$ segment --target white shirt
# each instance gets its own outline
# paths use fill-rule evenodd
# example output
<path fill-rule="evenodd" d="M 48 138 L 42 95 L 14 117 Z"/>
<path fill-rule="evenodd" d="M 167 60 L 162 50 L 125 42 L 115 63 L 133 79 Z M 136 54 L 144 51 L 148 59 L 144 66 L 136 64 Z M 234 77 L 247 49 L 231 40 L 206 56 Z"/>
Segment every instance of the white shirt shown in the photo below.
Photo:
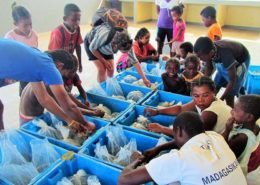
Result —
<path fill-rule="evenodd" d="M 168 2 L 165 0 L 155 0 L 155 4 L 159 6 L 161 9 L 166 8 L 170 10 L 175 6 L 177 6 L 179 2 L 178 0 L 171 0 Z"/>
<path fill-rule="evenodd" d="M 235 156 L 227 144 L 222 136 L 212 131 L 200 134 L 192 138 L 182 146 L 180 150 L 173 150 L 167 154 L 165 154 L 151 161 L 145 166 L 149 174 L 154 181 L 159 185 L 180 183 L 182 185 L 227 185 L 232 184 L 247 185 L 246 180 Z"/>

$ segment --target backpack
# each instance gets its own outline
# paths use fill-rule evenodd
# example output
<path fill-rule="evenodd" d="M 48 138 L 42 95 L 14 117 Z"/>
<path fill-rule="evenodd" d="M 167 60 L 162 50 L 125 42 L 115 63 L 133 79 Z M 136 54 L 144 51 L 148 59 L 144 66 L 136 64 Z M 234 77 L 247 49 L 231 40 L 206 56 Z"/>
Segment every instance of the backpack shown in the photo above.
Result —
<path fill-rule="evenodd" d="M 127 20 L 118 10 L 102 7 L 98 9 L 92 18 L 91 25 L 92 25 L 91 36 L 88 41 L 90 42 L 94 37 L 95 33 L 95 28 L 103 24 L 109 24 L 109 25 L 111 28 L 108 37 L 106 41 L 102 46 L 104 46 L 110 43 L 116 33 L 117 32 L 121 32 L 127 29 L 128 24 Z"/>

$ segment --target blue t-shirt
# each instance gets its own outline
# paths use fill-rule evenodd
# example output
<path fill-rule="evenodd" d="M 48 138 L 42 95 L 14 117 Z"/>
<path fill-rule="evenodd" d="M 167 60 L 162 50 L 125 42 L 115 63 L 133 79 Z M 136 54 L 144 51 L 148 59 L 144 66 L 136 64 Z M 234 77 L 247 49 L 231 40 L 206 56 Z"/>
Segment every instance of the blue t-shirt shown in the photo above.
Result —
<path fill-rule="evenodd" d="M 47 85 L 57 85 L 64 84 L 60 73 L 56 67 L 52 59 L 46 54 L 35 48 L 33 48 L 16 41 L 7 39 L 0 39 L 0 78 L 5 78 L 17 80 L 27 82 L 38 82 L 43 81 Z"/>

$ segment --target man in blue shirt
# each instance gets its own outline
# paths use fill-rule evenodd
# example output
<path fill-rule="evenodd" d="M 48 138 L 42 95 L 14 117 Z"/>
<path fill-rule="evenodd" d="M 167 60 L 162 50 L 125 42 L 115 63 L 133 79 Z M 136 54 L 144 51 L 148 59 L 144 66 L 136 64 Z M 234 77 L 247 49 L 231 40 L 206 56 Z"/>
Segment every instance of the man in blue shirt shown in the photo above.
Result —
<path fill-rule="evenodd" d="M 18 42 L 6 39 L 0 39 L 0 78 L 8 78 L 26 82 L 30 82 L 34 92 L 40 104 L 55 115 L 67 122 L 70 127 L 75 130 L 80 132 L 86 130 L 93 131 L 96 127 L 84 120 L 83 116 L 76 106 L 71 100 L 64 88 L 62 77 L 58 69 L 59 68 L 63 76 L 69 76 L 70 70 L 75 68 L 72 55 L 63 50 L 58 50 L 50 52 L 47 54 Z M 58 103 L 49 95 L 45 87 L 45 84 L 49 86 Z M 5 127 L 1 124 L 2 113 L 0 105 L 0 129 Z"/>

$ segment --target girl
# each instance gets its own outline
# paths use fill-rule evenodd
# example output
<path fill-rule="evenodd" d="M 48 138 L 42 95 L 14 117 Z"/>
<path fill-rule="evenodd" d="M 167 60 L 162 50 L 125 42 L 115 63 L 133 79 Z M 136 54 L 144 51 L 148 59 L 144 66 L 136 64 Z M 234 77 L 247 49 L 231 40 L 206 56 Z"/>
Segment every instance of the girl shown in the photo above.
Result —
<path fill-rule="evenodd" d="M 159 57 L 156 50 L 155 49 L 149 42 L 150 38 L 150 34 L 148 30 L 145 28 L 141 28 L 137 33 L 135 37 L 135 41 L 133 44 L 133 49 L 137 58 L 140 62 L 147 62 L 154 61 L 158 61 Z"/>
<path fill-rule="evenodd" d="M 184 79 L 178 73 L 180 69 L 180 67 L 179 60 L 175 58 L 171 58 L 173 59 L 169 59 L 166 64 L 166 72 L 161 75 L 161 76 L 163 83 L 165 92 L 166 91 L 179 94 L 183 94 L 185 95 L 187 91 L 187 88 Z"/>
<path fill-rule="evenodd" d="M 183 13 L 183 9 L 184 7 L 182 4 L 178 6 L 174 6 L 171 11 L 171 15 L 173 19 L 173 36 L 172 40 L 168 43 L 165 44 L 172 44 L 172 46 L 171 55 L 174 56 L 180 57 L 180 46 L 184 41 L 184 37 L 186 28 L 186 24 L 184 20 L 181 17 Z"/>
<path fill-rule="evenodd" d="M 158 114 L 174 115 L 178 115 L 182 112 L 189 111 L 194 111 L 199 113 L 204 123 L 205 130 L 212 130 L 217 132 L 222 133 L 225 128 L 225 123 L 229 118 L 231 114 L 231 108 L 225 104 L 222 100 L 215 98 L 215 86 L 213 81 L 208 77 L 204 76 L 194 81 L 191 86 L 192 90 L 191 94 L 193 99 L 192 101 L 186 104 L 182 105 L 178 105 L 163 109 L 153 109 L 149 108 L 145 109 L 145 114 L 149 116 L 154 116 Z M 153 124 L 149 124 L 148 128 L 152 131 L 160 133 L 163 133 L 172 137 L 172 129 L 160 125 L 156 123 L 151 123 Z"/>
<path fill-rule="evenodd" d="M 226 126 L 225 130 L 222 135 L 228 143 L 231 148 L 235 154 L 245 175 L 247 175 L 248 171 L 248 164 L 251 153 L 258 147 L 260 138 L 259 135 L 260 129 L 256 122 L 260 117 L 260 112 L 258 108 L 260 101 L 260 95 L 244 95 L 239 97 L 232 110 L 230 119 L 226 122 Z M 235 122 L 237 124 L 234 126 Z"/>
<path fill-rule="evenodd" d="M 5 38 L 12 39 L 23 43 L 32 47 L 38 48 L 38 37 L 35 31 L 32 30 L 32 21 L 31 16 L 28 10 L 25 8 L 21 6 L 14 6 L 16 5 L 15 2 L 12 6 L 12 15 L 15 28 L 9 31 L 5 36 Z M 22 91 L 27 84 L 27 82 L 20 82 L 20 90 L 19 94 L 21 95 Z"/>
<path fill-rule="evenodd" d="M 157 25 L 157 39 L 156 37 L 157 45 L 157 50 L 159 55 L 162 54 L 163 44 L 164 46 L 165 37 L 167 36 L 168 43 L 172 38 L 172 34 L 173 30 L 172 28 L 173 22 L 170 12 L 171 8 L 179 4 L 179 0 L 155 0 L 155 3 L 157 7 L 158 20 Z"/>
<path fill-rule="evenodd" d="M 191 88 L 191 83 L 195 80 L 201 78 L 203 75 L 204 74 L 199 71 L 200 62 L 199 58 L 195 55 L 191 54 L 193 55 L 188 55 L 184 62 L 185 68 L 182 74 L 183 79 L 184 78 L 187 85 L 187 94 L 190 94 Z"/>
<path fill-rule="evenodd" d="M 97 81 L 100 83 L 106 80 L 107 76 L 112 77 L 114 73 L 114 53 L 117 53 L 117 51 L 121 51 L 123 53 L 128 53 L 128 59 L 132 65 L 134 65 L 142 78 L 146 86 L 151 87 L 150 81 L 146 78 L 136 57 L 132 49 L 132 41 L 126 31 L 116 32 L 111 42 L 107 43 L 107 39 L 109 38 L 111 29 L 112 29 L 110 25 L 106 22 L 94 28 L 86 35 L 84 42 L 85 49 L 90 61 L 93 61 L 98 71 Z"/>

